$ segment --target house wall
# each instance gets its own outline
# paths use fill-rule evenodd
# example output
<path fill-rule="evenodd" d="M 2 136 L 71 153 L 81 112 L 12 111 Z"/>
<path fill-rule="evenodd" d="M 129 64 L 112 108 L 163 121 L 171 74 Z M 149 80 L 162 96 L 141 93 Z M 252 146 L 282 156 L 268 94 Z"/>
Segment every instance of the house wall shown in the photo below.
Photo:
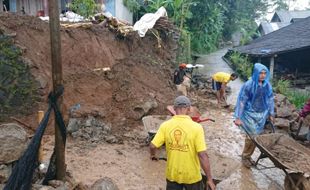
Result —
<path fill-rule="evenodd" d="M 118 19 L 126 21 L 130 23 L 131 24 L 133 24 L 133 14 L 127 9 L 128 8 L 124 6 L 123 1 L 124 0 L 115 0 L 115 5 L 116 3 L 115 10 L 115 15 Z"/>

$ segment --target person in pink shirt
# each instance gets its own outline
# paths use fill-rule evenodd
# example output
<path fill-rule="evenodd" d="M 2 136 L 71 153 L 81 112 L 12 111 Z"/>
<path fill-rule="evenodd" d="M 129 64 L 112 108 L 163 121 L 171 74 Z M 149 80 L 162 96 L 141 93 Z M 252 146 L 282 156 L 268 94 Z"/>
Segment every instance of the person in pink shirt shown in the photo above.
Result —
<path fill-rule="evenodd" d="M 299 113 L 299 122 L 303 122 L 304 125 L 309 126 L 309 130 L 307 136 L 307 140 L 310 141 L 310 97 L 307 102 L 303 107 L 301 111 Z"/>

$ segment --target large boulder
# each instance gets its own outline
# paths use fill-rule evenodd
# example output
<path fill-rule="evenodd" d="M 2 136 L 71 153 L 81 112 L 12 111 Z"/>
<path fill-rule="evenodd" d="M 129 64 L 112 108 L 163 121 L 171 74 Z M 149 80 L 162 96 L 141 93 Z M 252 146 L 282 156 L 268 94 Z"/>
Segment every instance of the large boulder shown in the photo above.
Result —
<path fill-rule="evenodd" d="M 0 164 L 6 164 L 10 163 L 19 159 L 19 158 L 25 150 L 27 146 L 27 140 L 28 140 L 27 136 L 27 132 L 20 126 L 14 123 L 7 123 L 9 124 L 4 124 L 0 125 Z"/>
<path fill-rule="evenodd" d="M 285 96 L 281 94 L 276 94 L 274 98 L 275 104 L 279 106 L 280 106 L 282 102 L 283 102 L 287 99 L 286 96 Z"/>
<path fill-rule="evenodd" d="M 288 130 L 290 125 L 290 121 L 287 119 L 279 118 L 275 118 L 275 121 L 274 126 L 278 128 Z"/>
<path fill-rule="evenodd" d="M 139 120 L 144 116 L 148 114 L 149 112 L 158 107 L 158 104 L 156 100 L 155 99 L 151 99 L 149 100 L 144 102 L 140 104 L 135 106 L 133 110 L 134 112 L 134 119 Z"/>
<path fill-rule="evenodd" d="M 91 187 L 91 190 L 119 190 L 119 188 L 115 185 L 117 184 L 114 184 L 113 180 L 107 177 L 100 179 L 95 182 Z"/>

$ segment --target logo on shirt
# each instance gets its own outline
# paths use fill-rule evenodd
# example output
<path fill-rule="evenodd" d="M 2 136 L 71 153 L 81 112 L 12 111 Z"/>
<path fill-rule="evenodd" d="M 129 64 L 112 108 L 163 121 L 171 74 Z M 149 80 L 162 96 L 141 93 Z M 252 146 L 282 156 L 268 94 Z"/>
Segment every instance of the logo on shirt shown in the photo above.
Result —
<path fill-rule="evenodd" d="M 186 152 L 189 150 L 189 147 L 186 140 L 187 134 L 180 128 L 175 128 L 170 132 L 170 136 L 169 149 L 171 150 L 175 150 L 179 151 Z"/>

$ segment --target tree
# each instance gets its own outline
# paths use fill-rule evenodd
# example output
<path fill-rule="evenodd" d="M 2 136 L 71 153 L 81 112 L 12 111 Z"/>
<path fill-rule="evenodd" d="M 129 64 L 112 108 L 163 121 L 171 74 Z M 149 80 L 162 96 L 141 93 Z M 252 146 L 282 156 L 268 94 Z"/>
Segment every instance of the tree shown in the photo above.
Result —
<path fill-rule="evenodd" d="M 94 14 L 97 7 L 97 6 L 94 0 L 73 0 L 71 4 L 69 5 L 70 9 L 71 9 L 78 14 L 86 18 L 88 18 Z"/>

